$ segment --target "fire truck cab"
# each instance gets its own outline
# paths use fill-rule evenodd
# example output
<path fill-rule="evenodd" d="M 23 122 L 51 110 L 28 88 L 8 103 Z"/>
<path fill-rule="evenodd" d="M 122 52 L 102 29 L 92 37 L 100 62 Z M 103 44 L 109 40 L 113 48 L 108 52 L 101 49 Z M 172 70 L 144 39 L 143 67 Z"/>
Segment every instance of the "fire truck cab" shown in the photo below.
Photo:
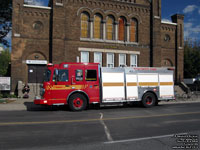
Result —
<path fill-rule="evenodd" d="M 174 92 L 173 71 L 166 68 L 135 68 L 131 67 L 117 68 L 108 68 L 102 67 L 97 63 L 62 63 L 57 65 L 49 64 L 47 66 L 47 70 L 45 74 L 44 82 L 40 92 L 41 97 L 37 97 L 34 101 L 35 104 L 54 105 L 69 105 L 70 110 L 77 111 L 84 110 L 90 104 L 100 104 L 123 103 L 128 103 L 136 101 L 140 101 L 146 107 L 151 107 L 155 105 L 162 100 L 174 100 Z"/>

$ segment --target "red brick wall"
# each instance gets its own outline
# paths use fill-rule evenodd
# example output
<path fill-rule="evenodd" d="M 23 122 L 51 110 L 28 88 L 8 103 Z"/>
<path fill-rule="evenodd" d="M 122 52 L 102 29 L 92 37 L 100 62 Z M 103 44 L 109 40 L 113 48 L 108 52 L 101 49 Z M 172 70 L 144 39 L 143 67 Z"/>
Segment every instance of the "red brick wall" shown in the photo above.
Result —
<path fill-rule="evenodd" d="M 138 66 L 146 67 L 151 65 L 156 66 L 161 66 L 165 64 L 164 60 L 170 60 L 174 66 L 178 67 L 177 76 L 183 77 L 183 49 L 179 49 L 179 45 L 176 35 L 180 38 L 180 32 L 177 32 L 176 25 L 162 24 L 161 21 L 161 0 L 152 0 L 152 7 L 148 0 L 132 0 L 133 3 L 129 3 L 120 1 L 108 1 L 90 0 L 86 1 L 72 0 L 67 0 L 60 4 L 58 0 L 53 0 L 52 21 L 50 18 L 51 10 L 47 9 L 26 7 L 23 6 L 23 0 L 15 0 L 13 3 L 13 27 L 12 50 L 12 81 L 13 85 L 12 90 L 14 90 L 18 80 L 26 82 L 28 77 L 27 69 L 28 65 L 24 62 L 28 59 L 34 59 L 35 54 L 39 56 L 41 60 L 45 60 L 49 61 L 49 57 L 52 55 L 52 59 L 53 63 L 70 62 L 76 62 L 78 55 L 81 60 L 79 48 L 92 48 L 104 50 L 112 50 L 115 54 L 115 66 L 118 66 L 119 62 L 119 50 L 122 51 L 135 52 L 139 53 L 138 58 Z M 87 11 L 90 15 L 91 21 L 93 20 L 95 13 L 101 14 L 105 23 L 107 15 L 113 15 L 117 23 L 119 17 L 122 16 L 126 18 L 128 26 L 130 24 L 130 20 L 134 17 L 138 20 L 138 43 L 127 43 L 111 42 L 111 43 L 100 41 L 102 42 L 94 41 L 93 39 L 87 40 L 80 39 L 80 16 L 82 11 Z M 103 66 L 106 66 L 106 52 L 102 52 Z M 127 65 L 130 66 L 130 54 L 127 52 L 126 59 Z M 90 62 L 94 62 L 94 52 L 90 52 Z M 178 22 L 178 24 L 183 24 L 183 20 L 175 18 L 172 20 Z M 165 41 L 164 38 L 167 33 L 170 37 L 170 41 Z M 50 37 L 50 27 L 53 27 L 52 37 Z M 52 54 L 50 54 L 51 44 L 51 38 L 52 40 Z M 177 60 L 178 66 L 176 63 L 176 50 L 178 55 Z M 153 28 L 153 32 L 151 35 L 151 28 Z"/>

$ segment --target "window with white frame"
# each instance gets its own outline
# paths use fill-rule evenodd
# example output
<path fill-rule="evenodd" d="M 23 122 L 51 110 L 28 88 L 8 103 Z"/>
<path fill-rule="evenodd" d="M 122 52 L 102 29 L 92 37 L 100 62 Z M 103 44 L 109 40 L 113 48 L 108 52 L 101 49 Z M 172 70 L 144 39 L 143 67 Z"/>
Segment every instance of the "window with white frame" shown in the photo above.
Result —
<path fill-rule="evenodd" d="M 121 67 L 125 67 L 126 65 L 126 54 L 119 54 L 119 66 Z"/>
<path fill-rule="evenodd" d="M 81 62 L 83 62 L 88 63 L 89 61 L 89 52 L 81 52 Z"/>
<path fill-rule="evenodd" d="M 133 54 L 131 55 L 130 56 L 130 66 L 133 67 L 137 67 L 137 55 Z"/>
<path fill-rule="evenodd" d="M 100 63 L 101 67 L 102 65 L 102 53 L 100 52 L 94 52 L 94 63 Z"/>
<path fill-rule="evenodd" d="M 112 53 L 107 53 L 107 67 L 114 67 L 114 54 Z"/>

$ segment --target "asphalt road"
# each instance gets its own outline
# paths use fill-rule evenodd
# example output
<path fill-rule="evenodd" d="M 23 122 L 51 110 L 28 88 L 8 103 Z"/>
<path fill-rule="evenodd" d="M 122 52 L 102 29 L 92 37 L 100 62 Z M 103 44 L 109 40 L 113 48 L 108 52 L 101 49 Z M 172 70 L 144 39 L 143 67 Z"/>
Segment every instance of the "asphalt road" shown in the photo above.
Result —
<path fill-rule="evenodd" d="M 156 150 L 183 149 L 185 148 L 197 150 L 199 146 L 200 128 L 200 103 L 193 103 L 189 104 L 178 104 L 162 105 L 147 109 L 136 106 L 132 107 L 112 107 L 100 109 L 92 109 L 80 112 L 71 112 L 62 108 L 58 109 L 39 109 L 28 111 L 0 111 L 0 150 L 15 149 L 24 150 L 31 149 L 44 150 L 48 149 L 53 150 L 61 149 L 66 150 L 99 150 L 103 149 L 112 150 Z"/>

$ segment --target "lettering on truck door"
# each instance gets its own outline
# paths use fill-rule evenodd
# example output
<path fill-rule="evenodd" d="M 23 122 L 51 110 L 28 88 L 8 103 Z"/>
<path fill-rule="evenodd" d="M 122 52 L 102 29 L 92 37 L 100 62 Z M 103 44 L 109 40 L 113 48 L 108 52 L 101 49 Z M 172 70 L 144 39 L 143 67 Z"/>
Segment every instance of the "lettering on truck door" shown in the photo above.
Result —
<path fill-rule="evenodd" d="M 51 91 L 51 99 L 52 103 L 66 103 L 66 98 L 71 89 L 70 86 L 69 69 L 67 68 L 60 68 L 62 69 L 58 69 L 58 73 L 57 80 L 56 82 L 56 74 L 54 69 L 53 80 L 52 85 L 50 89 Z"/>
<path fill-rule="evenodd" d="M 70 67 L 70 71 L 71 83 L 71 87 L 72 91 L 76 91 L 79 90 L 84 91 L 85 86 L 84 85 L 84 75 L 85 77 L 84 70 L 84 65 L 74 65 Z"/>

